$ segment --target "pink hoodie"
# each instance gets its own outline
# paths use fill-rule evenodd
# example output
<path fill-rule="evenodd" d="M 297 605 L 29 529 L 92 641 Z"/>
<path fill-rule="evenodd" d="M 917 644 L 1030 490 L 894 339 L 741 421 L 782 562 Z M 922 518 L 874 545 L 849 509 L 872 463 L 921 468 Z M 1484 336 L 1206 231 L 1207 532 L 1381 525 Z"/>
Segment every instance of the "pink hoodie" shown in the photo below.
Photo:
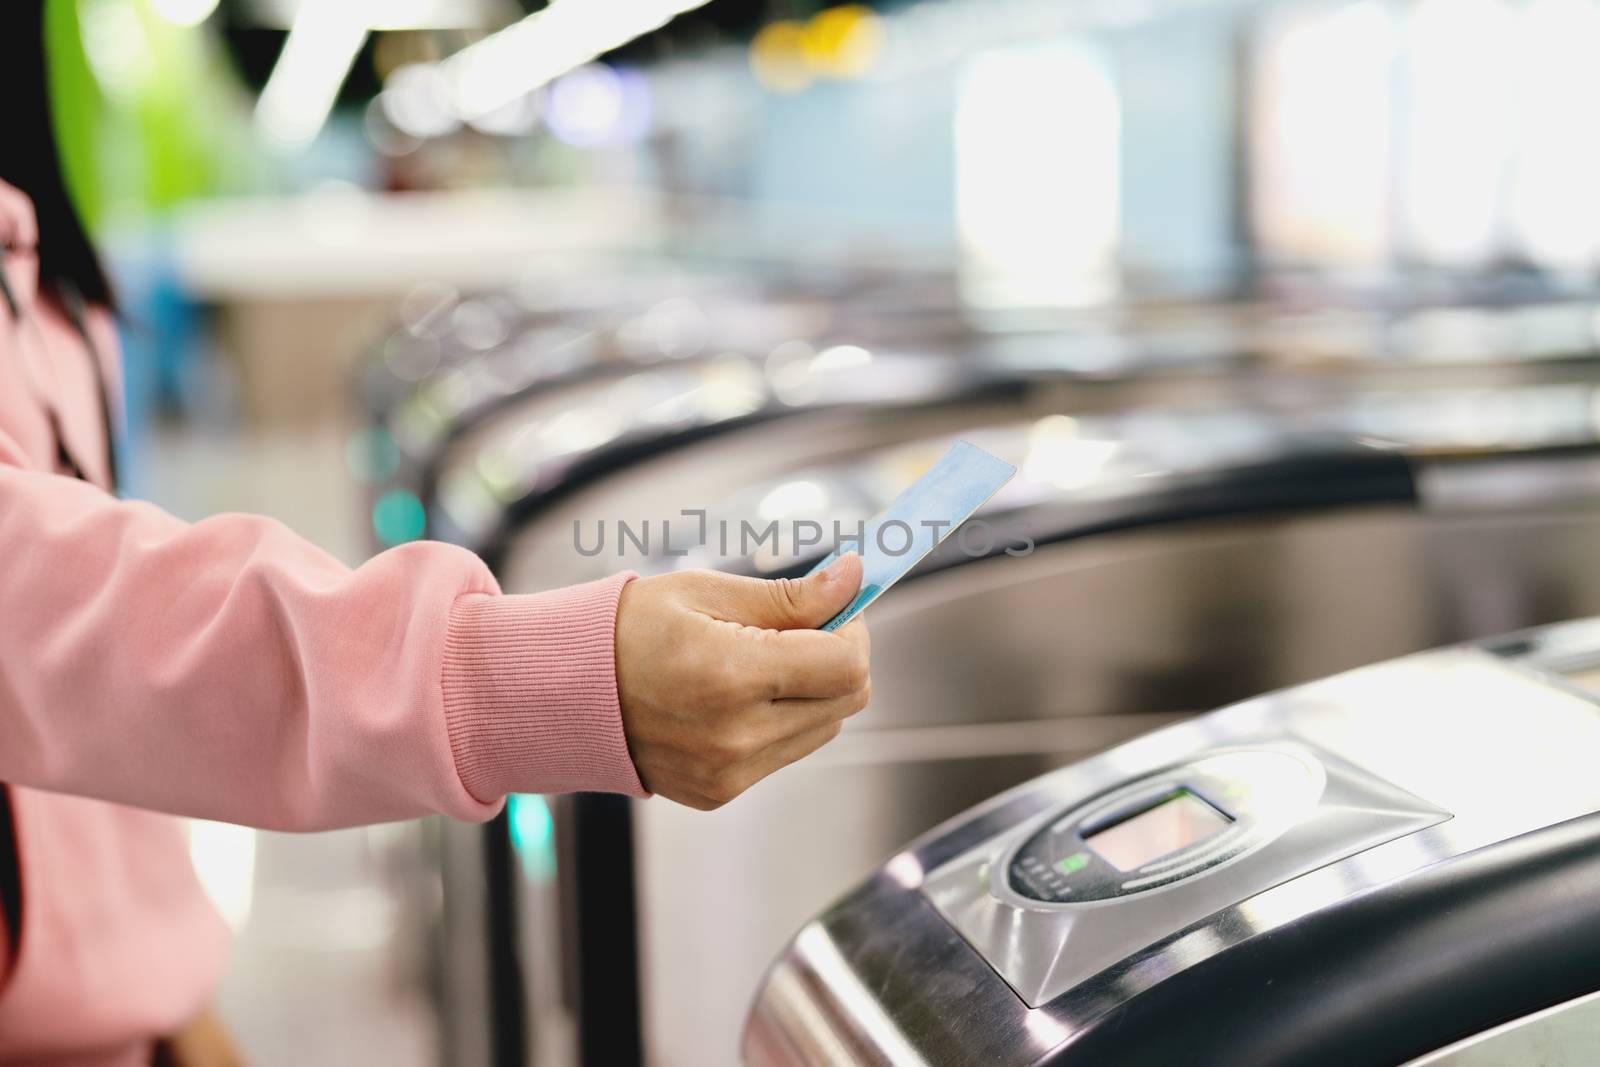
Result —
<path fill-rule="evenodd" d="M 69 452 L 103 485 L 105 448 L 90 355 L 59 308 L 37 292 L 36 225 L 28 199 L 0 183 L 0 233 L 7 281 L 24 306 L 20 323 L 0 301 L 0 781 L 11 785 L 22 884 L 21 936 L 10 942 L 0 922 L 0 1062 L 113 1065 L 143 1063 L 153 1038 L 178 1028 L 204 1003 L 220 972 L 226 933 L 193 879 L 179 814 L 276 829 L 315 830 L 439 813 L 471 821 L 493 816 L 507 792 L 612 791 L 643 795 L 622 731 L 614 667 L 615 613 L 627 576 L 532 596 L 505 596 L 476 556 L 445 544 L 418 543 L 391 550 L 352 571 L 269 519 L 228 514 L 191 525 L 61 474 L 47 409 L 56 409 Z M 102 355 L 116 351 L 111 321 L 97 312 L 89 326 Z"/>

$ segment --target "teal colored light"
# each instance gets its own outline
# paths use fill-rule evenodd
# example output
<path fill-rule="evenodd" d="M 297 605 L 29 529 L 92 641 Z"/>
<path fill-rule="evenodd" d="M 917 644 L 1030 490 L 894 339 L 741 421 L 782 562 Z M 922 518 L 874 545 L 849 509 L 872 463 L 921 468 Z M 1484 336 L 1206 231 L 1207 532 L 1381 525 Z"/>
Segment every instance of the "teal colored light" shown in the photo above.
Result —
<path fill-rule="evenodd" d="M 364 482 L 376 484 L 387 480 L 395 474 L 399 464 L 399 449 L 387 427 L 374 426 L 355 431 L 347 441 L 345 451 L 347 469 L 354 478 Z"/>
<path fill-rule="evenodd" d="M 544 882 L 552 878 L 555 871 L 554 826 L 549 806 L 543 796 L 531 794 L 512 794 L 508 801 L 508 821 L 512 846 L 518 857 L 525 876 L 531 881 Z"/>
<path fill-rule="evenodd" d="M 409 491 L 395 490 L 383 495 L 374 506 L 372 513 L 372 522 L 375 533 L 384 544 L 396 545 L 422 538 L 426 525 L 425 510 L 419 498 Z"/>

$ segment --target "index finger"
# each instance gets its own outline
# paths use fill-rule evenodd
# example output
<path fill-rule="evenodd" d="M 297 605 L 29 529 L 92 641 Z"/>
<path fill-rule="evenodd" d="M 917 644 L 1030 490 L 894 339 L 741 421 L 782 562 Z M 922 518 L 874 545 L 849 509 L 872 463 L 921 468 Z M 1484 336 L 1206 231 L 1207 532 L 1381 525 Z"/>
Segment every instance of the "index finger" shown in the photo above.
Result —
<path fill-rule="evenodd" d="M 869 676 L 870 643 L 864 623 L 856 620 L 838 631 L 830 633 L 817 630 L 762 630 L 746 628 L 750 644 L 746 661 L 761 683 L 759 687 L 766 699 L 807 698 L 830 699 L 847 695 L 866 686 Z"/>

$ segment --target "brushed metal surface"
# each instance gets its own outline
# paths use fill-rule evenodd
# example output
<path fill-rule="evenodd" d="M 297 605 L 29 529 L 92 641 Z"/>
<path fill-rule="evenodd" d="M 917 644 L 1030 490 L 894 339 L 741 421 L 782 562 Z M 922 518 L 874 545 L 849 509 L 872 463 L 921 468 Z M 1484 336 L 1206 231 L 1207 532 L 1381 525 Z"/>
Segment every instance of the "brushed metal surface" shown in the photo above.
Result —
<path fill-rule="evenodd" d="M 1245 702 L 1162 730 L 1010 791 L 926 835 L 892 858 L 873 878 L 800 932 L 768 976 L 749 1019 L 743 1054 L 754 1067 L 849 1063 L 835 1055 L 837 1042 L 847 1039 L 887 1050 L 865 1056 L 866 1062 L 949 1064 L 1033 1064 L 1089 1028 L 1113 1008 L 1181 970 L 1253 937 L 1449 857 L 1600 809 L 1600 782 L 1591 771 L 1600 746 L 1600 710 L 1594 701 L 1473 647 L 1459 647 L 1404 658 Z M 1310 742 L 1451 813 L 1449 820 L 1343 858 L 1226 906 L 1172 934 L 1151 930 L 1151 944 L 1031 1009 L 993 971 L 981 952 L 936 913 L 922 891 L 925 874 L 1025 830 L 1032 821 L 1128 779 L 1218 748 L 1287 736 Z M 1117 927 L 1120 904 L 1101 905 L 1091 921 Z"/>

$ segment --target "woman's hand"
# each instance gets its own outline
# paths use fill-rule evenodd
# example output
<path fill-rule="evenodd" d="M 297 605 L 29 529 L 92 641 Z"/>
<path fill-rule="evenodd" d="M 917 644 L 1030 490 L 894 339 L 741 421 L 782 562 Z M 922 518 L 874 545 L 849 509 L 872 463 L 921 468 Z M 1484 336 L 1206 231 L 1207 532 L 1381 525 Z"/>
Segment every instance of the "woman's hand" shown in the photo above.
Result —
<path fill-rule="evenodd" d="M 701 810 L 716 809 L 774 771 L 811 753 L 838 734 L 843 719 L 866 707 L 870 692 L 868 635 L 860 618 L 833 634 L 815 630 L 849 604 L 858 591 L 862 576 L 860 557 L 851 553 L 814 577 L 771 581 L 706 572 L 687 572 L 636 580 L 625 586 L 618 612 L 616 657 L 620 703 L 629 750 L 644 786 L 653 792 Z"/>

